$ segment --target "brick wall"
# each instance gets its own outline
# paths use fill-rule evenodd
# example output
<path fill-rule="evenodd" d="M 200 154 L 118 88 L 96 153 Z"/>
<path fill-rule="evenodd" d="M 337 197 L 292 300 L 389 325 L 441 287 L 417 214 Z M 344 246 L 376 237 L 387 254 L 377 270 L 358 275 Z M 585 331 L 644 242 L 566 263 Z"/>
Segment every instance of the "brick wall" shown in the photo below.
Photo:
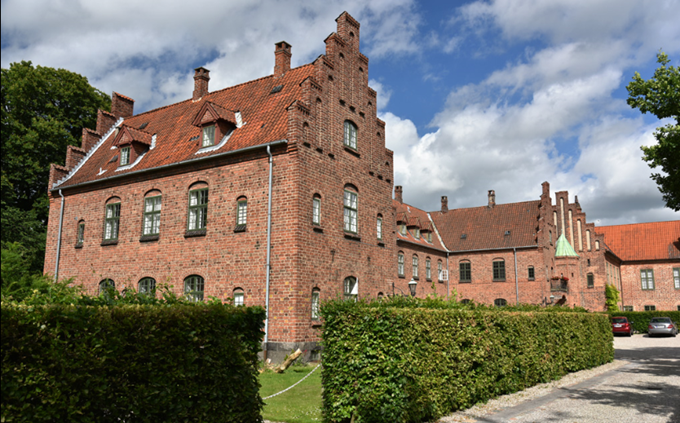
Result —
<path fill-rule="evenodd" d="M 624 306 L 633 306 L 634 311 L 644 311 L 644 306 L 654 305 L 657 310 L 677 310 L 680 305 L 680 289 L 675 289 L 673 277 L 673 268 L 680 268 L 680 261 L 670 261 L 662 262 L 634 263 L 626 263 L 621 266 L 621 278 L 623 282 L 623 292 L 622 293 Z M 654 277 L 654 289 L 648 290 L 643 290 L 641 282 L 641 269 L 652 269 Z"/>

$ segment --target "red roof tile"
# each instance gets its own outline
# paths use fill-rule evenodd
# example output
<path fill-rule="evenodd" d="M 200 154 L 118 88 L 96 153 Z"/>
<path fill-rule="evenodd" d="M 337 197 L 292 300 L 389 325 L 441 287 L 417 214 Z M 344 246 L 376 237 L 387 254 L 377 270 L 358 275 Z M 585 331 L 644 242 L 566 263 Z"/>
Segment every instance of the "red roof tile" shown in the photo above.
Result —
<path fill-rule="evenodd" d="M 421 234 L 420 238 L 415 238 L 409 229 L 406 231 L 406 235 L 401 234 L 399 230 L 396 231 L 397 235 L 397 240 L 402 240 L 421 245 L 426 247 L 444 250 L 446 249 L 441 243 L 437 234 L 433 232 L 430 220 L 426 212 L 415 207 L 393 200 L 393 206 L 396 210 L 396 216 L 400 217 L 399 222 L 408 222 L 408 227 L 417 227 L 421 228 Z M 428 230 L 432 231 L 432 243 L 428 242 L 422 234 L 423 232 Z"/>
<path fill-rule="evenodd" d="M 209 101 L 219 107 L 219 114 L 228 116 L 229 111 L 237 111 L 241 113 L 243 126 L 234 130 L 226 145 L 216 150 L 202 154 L 203 157 L 286 139 L 288 127 L 288 107 L 296 100 L 303 98 L 300 83 L 314 74 L 314 64 L 309 64 L 290 70 L 275 80 L 272 75 L 235 86 L 212 92 L 195 103 L 191 99 L 126 118 L 123 123 L 130 128 L 139 128 L 145 123 L 144 132 L 156 135 L 155 148 L 149 150 L 136 166 L 130 170 L 119 170 L 119 174 L 157 167 L 195 158 L 199 147 L 197 140 L 202 130 L 191 124 L 205 103 Z M 110 160 L 118 153 L 112 146 L 116 134 L 111 134 L 60 188 L 105 178 L 111 175 L 118 168 L 118 163 Z M 272 88 L 279 85 L 284 85 L 281 91 L 271 95 Z"/>
<path fill-rule="evenodd" d="M 645 223 L 596 227 L 594 232 L 605 235 L 605 242 L 612 252 L 625 261 L 680 259 L 680 220 L 674 221 Z"/>
<path fill-rule="evenodd" d="M 491 208 L 487 206 L 449 210 L 446 214 L 439 211 L 430 213 L 435 224 L 447 248 L 452 251 L 458 251 L 521 247 L 537 245 L 537 234 L 540 201 L 529 201 L 516 203 L 498 204 Z M 510 231 L 509 235 L 505 235 L 506 231 Z"/>

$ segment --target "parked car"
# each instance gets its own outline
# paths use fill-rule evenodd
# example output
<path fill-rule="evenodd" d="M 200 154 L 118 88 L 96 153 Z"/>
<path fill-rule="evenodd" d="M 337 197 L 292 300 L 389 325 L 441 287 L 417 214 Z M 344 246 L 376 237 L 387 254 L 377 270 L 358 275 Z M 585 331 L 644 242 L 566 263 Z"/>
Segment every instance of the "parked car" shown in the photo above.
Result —
<path fill-rule="evenodd" d="M 648 333 L 650 337 L 657 335 L 671 335 L 675 337 L 678 333 L 677 323 L 675 323 L 668 317 L 653 317 L 648 327 Z"/>
<path fill-rule="evenodd" d="M 629 322 L 626 317 L 612 317 L 612 330 L 614 335 L 623 334 L 630 337 L 633 333 L 633 328 L 632 323 L 634 322 Z"/>

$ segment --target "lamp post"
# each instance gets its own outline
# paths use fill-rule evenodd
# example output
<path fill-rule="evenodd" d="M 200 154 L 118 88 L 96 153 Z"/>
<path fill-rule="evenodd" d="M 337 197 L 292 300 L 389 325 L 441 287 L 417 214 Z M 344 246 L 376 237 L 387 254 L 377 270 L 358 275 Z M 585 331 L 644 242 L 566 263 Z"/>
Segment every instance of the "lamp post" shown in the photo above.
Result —
<path fill-rule="evenodd" d="M 412 278 L 410 282 L 408 283 L 410 291 L 412 297 L 415 297 L 416 295 L 417 282 Z"/>

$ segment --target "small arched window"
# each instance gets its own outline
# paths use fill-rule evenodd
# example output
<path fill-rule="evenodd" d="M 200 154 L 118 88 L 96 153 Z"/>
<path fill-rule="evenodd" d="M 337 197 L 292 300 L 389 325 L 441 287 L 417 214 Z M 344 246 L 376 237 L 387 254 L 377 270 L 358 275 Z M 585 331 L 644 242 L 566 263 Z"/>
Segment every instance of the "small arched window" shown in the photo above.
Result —
<path fill-rule="evenodd" d="M 414 254 L 412 260 L 412 266 L 413 274 L 413 278 L 416 279 L 419 277 L 419 273 L 418 269 L 419 261 L 418 256 Z"/>
<path fill-rule="evenodd" d="M 493 281 L 505 281 L 506 277 L 505 272 L 505 261 L 502 259 L 497 259 L 493 260 Z"/>
<path fill-rule="evenodd" d="M 155 279 L 148 277 L 144 277 L 139 281 L 138 286 L 138 292 L 144 294 L 155 295 L 156 283 Z"/>
<path fill-rule="evenodd" d="M 315 225 L 320 225 L 321 203 L 321 196 L 318 194 L 314 194 L 313 198 L 312 211 L 312 223 Z"/>
<path fill-rule="evenodd" d="M 196 275 L 192 275 L 185 278 L 184 283 L 184 291 L 187 298 L 194 301 L 202 301 L 204 297 L 204 281 L 203 277 Z"/>
<path fill-rule="evenodd" d="M 358 213 L 358 195 L 356 189 L 349 184 L 345 186 L 344 193 L 344 231 L 356 234 L 357 233 Z"/>
<path fill-rule="evenodd" d="M 383 236 L 382 232 L 383 226 L 383 219 L 381 214 L 378 214 L 377 217 L 377 225 L 376 229 L 377 237 L 378 240 L 382 240 Z"/>
<path fill-rule="evenodd" d="M 115 290 L 115 282 L 111 279 L 107 278 L 99 282 L 98 291 L 99 295 L 107 295 L 107 291 L 111 290 Z"/>
<path fill-rule="evenodd" d="M 312 321 L 313 320 L 319 320 L 320 298 L 320 289 L 315 287 L 312 291 L 311 314 Z"/>
<path fill-rule="evenodd" d="M 208 195 L 208 186 L 204 183 L 199 183 L 193 185 L 189 192 L 189 205 L 187 231 L 194 231 L 206 229 L 207 225 Z"/>
<path fill-rule="evenodd" d="M 143 236 L 155 235 L 159 235 L 160 230 L 161 202 L 162 197 L 160 191 L 154 190 L 147 193 L 144 200 L 143 223 Z"/>
<path fill-rule="evenodd" d="M 398 275 L 403 277 L 404 275 L 404 256 L 403 252 L 399 252 L 398 255 Z"/>
<path fill-rule="evenodd" d="M 233 292 L 233 298 L 235 307 L 236 306 L 243 306 L 244 304 L 244 293 L 243 289 L 239 288 L 235 288 Z"/>
<path fill-rule="evenodd" d="M 237 216 L 236 225 L 240 227 L 245 227 L 247 223 L 247 198 L 244 196 L 242 196 L 237 199 Z"/>
<path fill-rule="evenodd" d="M 358 288 L 356 278 L 351 276 L 344 279 L 343 285 L 344 291 L 344 296 L 346 300 L 351 300 L 356 301 L 358 296 Z"/>
<path fill-rule="evenodd" d="M 498 307 L 502 307 L 507 306 L 507 302 L 505 299 L 501 298 L 494 300 L 494 306 Z"/>
<path fill-rule="evenodd" d="M 344 123 L 344 145 L 351 148 L 355 150 L 357 149 L 357 126 L 352 122 L 347 119 Z"/>

